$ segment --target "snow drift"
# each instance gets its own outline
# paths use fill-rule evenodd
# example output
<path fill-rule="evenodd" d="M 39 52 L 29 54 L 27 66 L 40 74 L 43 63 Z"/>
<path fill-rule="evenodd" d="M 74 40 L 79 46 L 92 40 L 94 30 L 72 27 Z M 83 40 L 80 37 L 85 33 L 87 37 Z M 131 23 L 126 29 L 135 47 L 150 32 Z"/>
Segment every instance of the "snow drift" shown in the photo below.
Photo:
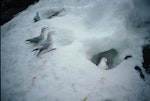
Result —
<path fill-rule="evenodd" d="M 150 20 L 150 12 L 149 14 L 150 7 L 148 1 L 144 0 L 92 0 L 72 0 L 68 1 L 62 0 L 42 0 L 15 16 L 12 20 L 2 26 L 1 27 L 1 95 L 2 101 L 148 101 L 150 98 L 149 94 L 150 92 L 150 79 L 148 74 L 143 70 L 145 77 L 145 81 L 141 79 L 138 73 L 134 68 L 136 66 L 142 67 L 142 63 L 143 59 L 142 48 L 145 44 L 149 44 L 148 37 L 149 39 L 149 23 L 142 24 Z M 56 31 L 56 35 L 53 38 L 53 46 L 56 50 L 44 53 L 39 58 L 31 52 L 34 48 L 33 45 L 24 43 L 26 39 L 39 35 L 42 27 L 47 27 L 48 25 L 50 31 L 52 30 Z M 106 53 L 106 56 L 116 62 L 110 63 L 114 67 L 107 70 L 103 70 L 97 67 L 97 65 L 90 59 L 94 56 L 100 53 Z M 46 19 L 52 11 L 62 9 L 60 8 L 65 8 L 66 12 L 63 16 L 56 16 L 51 19 Z M 41 18 L 41 20 L 35 23 L 33 22 L 33 18 L 38 11 Z M 116 51 L 115 60 L 113 57 L 108 51 L 113 49 Z M 123 59 L 129 54 L 133 57 L 126 60 Z"/>

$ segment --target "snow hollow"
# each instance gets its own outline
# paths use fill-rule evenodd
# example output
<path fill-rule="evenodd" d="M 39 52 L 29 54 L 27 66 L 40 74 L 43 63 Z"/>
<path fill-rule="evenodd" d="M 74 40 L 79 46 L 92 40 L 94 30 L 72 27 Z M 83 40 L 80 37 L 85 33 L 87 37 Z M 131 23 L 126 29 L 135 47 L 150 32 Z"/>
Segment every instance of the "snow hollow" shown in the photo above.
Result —
<path fill-rule="evenodd" d="M 1 26 L 1 100 L 4 101 L 150 101 L 150 76 L 146 73 L 142 67 L 143 58 L 142 49 L 143 45 L 149 44 L 148 37 L 149 39 L 150 24 L 146 22 L 150 21 L 150 12 L 149 14 L 150 6 L 147 0 L 67 0 L 40 0 L 39 2 L 29 7 L 15 16 L 11 21 Z M 57 49 L 47 52 L 42 52 L 38 57 L 32 50 L 39 46 L 28 44 L 24 41 L 39 35 L 43 27 L 48 27 L 47 34 L 50 30 L 55 32 L 52 37 L 53 43 L 52 47 Z M 34 17 L 38 11 L 40 19 L 33 21 Z M 104 61 L 100 60 L 105 57 Z"/>

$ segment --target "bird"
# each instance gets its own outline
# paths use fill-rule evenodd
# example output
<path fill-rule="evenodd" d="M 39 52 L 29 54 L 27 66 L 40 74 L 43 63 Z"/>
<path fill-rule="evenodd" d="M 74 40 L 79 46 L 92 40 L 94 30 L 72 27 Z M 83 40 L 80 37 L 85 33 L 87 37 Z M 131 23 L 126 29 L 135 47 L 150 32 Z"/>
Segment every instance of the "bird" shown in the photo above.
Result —
<path fill-rule="evenodd" d="M 41 34 L 39 36 L 29 39 L 26 40 L 26 42 L 32 43 L 36 45 L 37 45 L 43 41 L 45 36 L 46 35 L 44 35 L 48 27 L 43 27 L 41 30 Z"/>
<path fill-rule="evenodd" d="M 36 14 L 34 18 L 33 17 L 34 22 L 40 21 L 41 19 L 38 12 L 36 12 Z"/>
<path fill-rule="evenodd" d="M 54 33 L 54 31 L 50 32 L 48 32 L 46 40 L 40 43 L 39 47 L 33 50 L 34 51 L 40 51 L 37 53 L 37 57 L 43 50 L 49 49 L 52 45 L 53 43 L 52 39 L 52 35 L 56 35 Z"/>
<path fill-rule="evenodd" d="M 100 67 L 102 69 L 107 70 L 109 68 L 107 64 L 107 58 L 103 57 L 102 57 L 98 65 L 98 67 Z"/>

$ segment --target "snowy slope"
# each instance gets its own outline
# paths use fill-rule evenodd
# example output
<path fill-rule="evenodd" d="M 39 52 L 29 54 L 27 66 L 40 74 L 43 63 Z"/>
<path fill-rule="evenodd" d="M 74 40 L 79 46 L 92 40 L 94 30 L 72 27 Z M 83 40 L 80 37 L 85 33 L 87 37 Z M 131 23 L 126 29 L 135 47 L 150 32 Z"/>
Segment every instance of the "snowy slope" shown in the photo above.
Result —
<path fill-rule="evenodd" d="M 142 46 L 148 43 L 145 38 L 147 38 L 149 25 L 139 28 L 135 25 L 150 18 L 149 11 L 150 7 L 139 0 L 84 0 L 80 1 L 74 0 L 66 1 L 68 0 L 41 0 L 36 4 L 31 6 L 27 9 L 17 15 L 10 21 L 2 26 L 1 27 L 1 97 L 2 101 L 148 101 L 150 98 L 149 94 L 150 92 L 150 76 L 143 71 L 146 80 L 141 79 L 138 72 L 133 68 L 136 66 L 142 67 L 142 63 L 143 59 L 142 54 Z M 48 26 L 50 31 L 56 31 L 56 35 L 53 36 L 53 46 L 56 50 L 44 53 L 37 57 L 32 51 L 35 47 L 34 45 L 24 43 L 26 39 L 39 35 L 42 27 L 47 27 Z M 115 66 L 111 69 L 105 70 L 97 67 L 91 60 L 92 56 L 100 52 L 104 52 L 111 49 L 115 49 L 118 53 Z M 51 12 L 51 10 L 58 10 L 65 7 L 66 11 L 64 16 L 55 17 L 51 19 L 46 19 Z M 41 18 L 41 20 L 35 23 L 33 22 L 33 18 L 38 11 Z M 132 55 L 132 58 L 124 60 L 125 55 Z"/>

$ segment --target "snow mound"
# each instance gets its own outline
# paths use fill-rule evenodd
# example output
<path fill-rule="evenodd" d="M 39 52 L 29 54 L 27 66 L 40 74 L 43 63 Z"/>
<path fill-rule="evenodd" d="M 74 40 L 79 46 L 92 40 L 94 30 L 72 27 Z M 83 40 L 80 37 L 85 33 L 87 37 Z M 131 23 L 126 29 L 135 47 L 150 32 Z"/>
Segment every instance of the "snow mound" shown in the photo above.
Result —
<path fill-rule="evenodd" d="M 148 11 L 144 9 L 149 7 L 144 1 L 136 0 L 124 0 L 120 1 L 116 0 L 85 0 L 79 1 L 73 0 L 69 1 L 61 0 L 41 0 L 36 4 L 31 6 L 27 9 L 19 14 L 9 22 L 1 26 L 1 97 L 2 101 L 148 101 L 150 98 L 149 94 L 150 92 L 150 77 L 145 72 L 142 67 L 142 63 L 143 59 L 142 55 L 142 47 L 148 43 L 146 39 L 148 36 L 148 25 L 144 26 L 138 28 L 136 25 L 150 18 Z M 53 47 L 57 49 L 55 50 L 43 53 L 38 57 L 31 51 L 37 47 L 30 44 L 26 44 L 24 40 L 39 35 L 42 27 L 49 27 L 49 31 L 57 31 L 53 37 Z M 111 69 L 103 70 L 97 67 L 98 61 L 104 56 L 106 56 L 110 62 Z M 55 16 L 51 19 L 47 19 L 52 10 L 58 10 L 65 7 L 65 15 L 61 16 Z M 140 66 L 145 76 L 145 81 L 141 79 L 138 72 L 133 68 L 136 66 Z M 33 19 L 37 11 L 42 19 L 34 24 Z M 127 55 L 131 55 L 132 58 L 124 60 Z M 138 20 L 134 19 L 136 14 Z"/>

